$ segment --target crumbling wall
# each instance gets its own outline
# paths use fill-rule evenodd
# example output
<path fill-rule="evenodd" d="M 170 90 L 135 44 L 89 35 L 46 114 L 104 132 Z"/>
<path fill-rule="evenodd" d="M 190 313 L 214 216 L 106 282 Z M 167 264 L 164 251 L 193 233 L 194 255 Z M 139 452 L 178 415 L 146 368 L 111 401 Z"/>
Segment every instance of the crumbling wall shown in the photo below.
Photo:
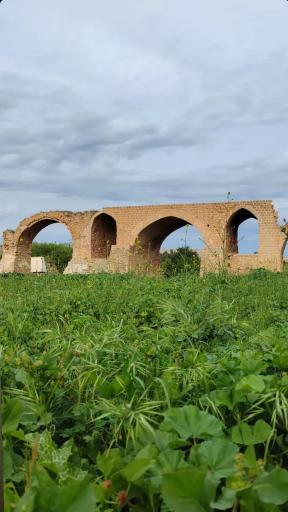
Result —
<path fill-rule="evenodd" d="M 281 271 L 283 267 L 283 254 L 286 237 L 285 233 L 281 231 L 272 201 L 249 201 L 214 203 L 184 204 L 119 207 L 105 208 L 101 211 L 73 212 L 62 211 L 42 212 L 23 220 L 15 231 L 5 231 L 3 241 L 3 254 L 0 272 L 30 272 L 31 245 L 36 235 L 48 225 L 54 222 L 63 223 L 71 233 L 73 244 L 73 255 L 65 273 L 121 272 L 135 271 L 140 268 L 145 273 L 158 272 L 160 261 L 160 247 L 165 238 L 175 230 L 188 224 L 196 227 L 204 244 L 204 248 L 201 252 L 201 273 L 218 272 L 224 269 L 234 273 L 243 273 L 255 268 L 264 268 L 274 271 Z M 255 218 L 259 225 L 259 250 L 257 254 L 242 255 L 238 253 L 238 231 L 240 224 L 248 218 Z"/>

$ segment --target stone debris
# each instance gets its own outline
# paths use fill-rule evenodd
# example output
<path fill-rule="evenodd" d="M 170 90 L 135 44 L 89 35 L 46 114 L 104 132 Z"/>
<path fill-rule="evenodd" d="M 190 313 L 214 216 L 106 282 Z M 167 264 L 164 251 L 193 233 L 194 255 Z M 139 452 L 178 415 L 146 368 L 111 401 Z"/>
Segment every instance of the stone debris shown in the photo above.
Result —
<path fill-rule="evenodd" d="M 41 256 L 39 257 L 31 257 L 31 273 L 47 273 L 47 269 L 45 259 L 45 258 Z"/>

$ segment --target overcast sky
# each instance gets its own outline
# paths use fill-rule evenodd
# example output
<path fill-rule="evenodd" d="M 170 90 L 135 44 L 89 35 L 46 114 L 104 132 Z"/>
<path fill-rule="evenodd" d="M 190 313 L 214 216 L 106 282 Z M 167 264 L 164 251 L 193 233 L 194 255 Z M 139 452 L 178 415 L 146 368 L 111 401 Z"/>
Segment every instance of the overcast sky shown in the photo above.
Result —
<path fill-rule="evenodd" d="M 113 205 L 183 202 L 224 201 L 229 191 L 235 200 L 272 198 L 281 219 L 288 214 L 288 2 L 284 0 L 115 0 L 3 0 L 0 9 L 0 229 L 15 228 L 22 218 L 40 210 L 58 209 L 81 210 Z"/>

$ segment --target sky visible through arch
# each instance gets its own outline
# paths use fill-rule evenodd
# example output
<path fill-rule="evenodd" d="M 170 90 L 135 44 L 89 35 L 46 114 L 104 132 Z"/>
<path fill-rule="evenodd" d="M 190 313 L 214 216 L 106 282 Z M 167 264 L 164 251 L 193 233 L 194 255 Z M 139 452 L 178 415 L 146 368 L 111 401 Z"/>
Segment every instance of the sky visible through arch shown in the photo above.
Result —
<path fill-rule="evenodd" d="M 288 215 L 288 86 L 288 2 L 282 0 L 244 0 L 199 1 L 151 0 L 140 1 L 61 0 L 4 0 L 0 5 L 0 229 L 15 228 L 22 218 L 42 210 L 58 209 L 73 210 L 95 209 L 115 205 L 225 201 L 228 191 L 235 200 L 273 199 L 281 220 Z M 256 243 L 252 228 L 246 235 L 247 251 Z"/>

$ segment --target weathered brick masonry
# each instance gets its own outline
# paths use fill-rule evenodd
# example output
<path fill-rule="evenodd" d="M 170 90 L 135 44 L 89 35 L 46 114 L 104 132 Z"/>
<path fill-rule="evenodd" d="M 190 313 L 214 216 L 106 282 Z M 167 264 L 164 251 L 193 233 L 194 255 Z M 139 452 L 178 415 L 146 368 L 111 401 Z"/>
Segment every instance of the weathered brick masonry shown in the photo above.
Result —
<path fill-rule="evenodd" d="M 56 222 L 64 224 L 70 232 L 73 240 L 73 256 L 66 269 L 65 273 L 90 273 L 102 271 L 115 272 L 141 271 L 145 272 L 158 271 L 160 259 L 160 247 L 165 238 L 176 229 L 188 224 L 198 229 L 204 242 L 204 248 L 201 252 L 201 273 L 218 271 L 225 267 L 235 273 L 262 267 L 274 271 L 283 271 L 283 255 L 287 237 L 278 224 L 278 220 L 272 201 L 250 201 L 196 204 L 181 204 L 146 206 L 116 207 L 105 208 L 100 211 L 77 212 L 59 211 L 42 212 L 25 219 L 20 223 L 15 232 L 8 230 L 3 233 L 3 255 L 0 268 L 0 272 L 14 272 L 29 273 L 31 268 L 31 244 L 38 233 L 48 225 Z M 251 217 L 257 219 L 259 226 L 259 250 L 257 254 L 242 255 L 238 254 L 238 229 L 240 224 Z"/>

